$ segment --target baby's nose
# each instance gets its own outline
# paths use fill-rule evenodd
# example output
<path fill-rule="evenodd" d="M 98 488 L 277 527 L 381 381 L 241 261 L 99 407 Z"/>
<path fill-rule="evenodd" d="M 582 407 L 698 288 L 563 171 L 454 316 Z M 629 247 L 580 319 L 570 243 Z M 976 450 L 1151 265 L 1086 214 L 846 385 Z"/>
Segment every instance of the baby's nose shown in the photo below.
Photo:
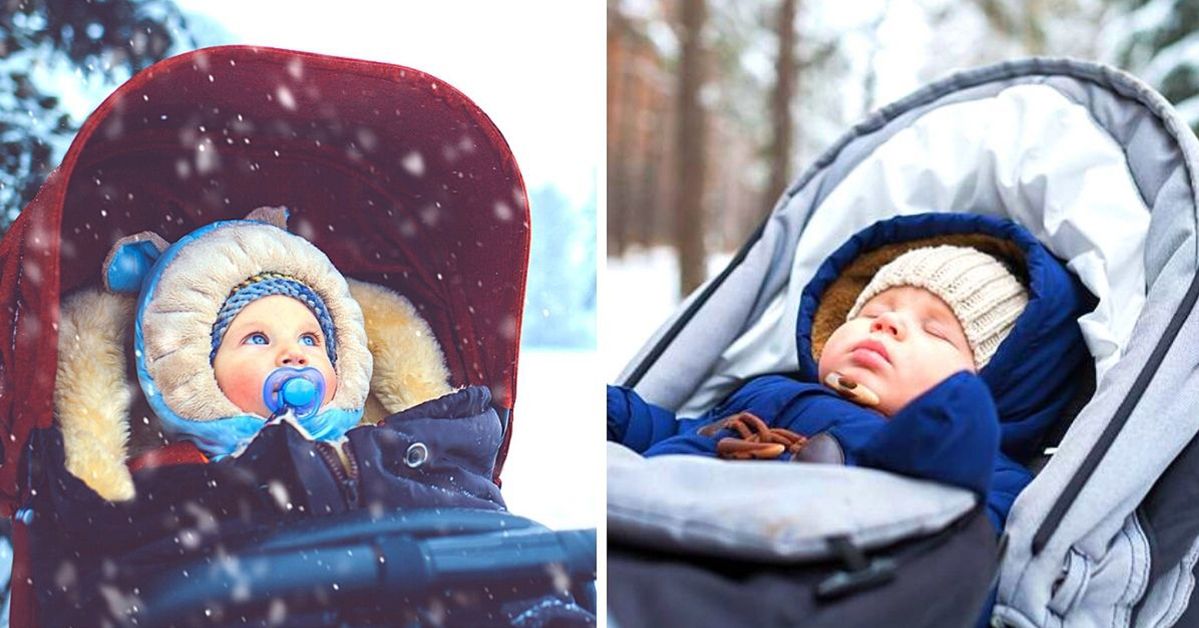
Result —
<path fill-rule="evenodd" d="M 900 318 L 888 312 L 876 317 L 872 322 L 870 329 L 873 332 L 884 333 L 901 339 L 905 331 L 904 324 Z"/>
<path fill-rule="evenodd" d="M 290 350 L 285 350 L 279 354 L 277 361 L 277 366 L 294 366 L 292 367 L 306 366 L 307 360 L 303 354 L 298 351 Z"/>

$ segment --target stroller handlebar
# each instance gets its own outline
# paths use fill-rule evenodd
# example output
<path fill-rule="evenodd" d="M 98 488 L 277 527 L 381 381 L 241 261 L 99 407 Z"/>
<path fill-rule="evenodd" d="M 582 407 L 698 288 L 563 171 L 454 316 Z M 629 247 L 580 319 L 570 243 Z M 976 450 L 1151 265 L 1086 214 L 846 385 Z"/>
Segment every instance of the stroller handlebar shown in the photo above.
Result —
<path fill-rule="evenodd" d="M 553 531 L 536 527 L 463 536 L 452 536 L 418 539 L 406 533 L 313 548 L 288 547 L 278 551 L 262 551 L 258 547 L 245 552 L 213 556 L 183 567 L 174 567 L 156 574 L 139 588 L 141 603 L 132 607 L 130 618 L 140 625 L 167 624 L 185 617 L 218 615 L 233 607 L 267 603 L 273 600 L 326 600 L 330 605 L 369 593 L 384 604 L 401 604 L 418 594 L 439 588 L 474 587 L 533 581 L 545 586 L 546 592 L 563 591 L 596 578 L 596 530 Z"/>

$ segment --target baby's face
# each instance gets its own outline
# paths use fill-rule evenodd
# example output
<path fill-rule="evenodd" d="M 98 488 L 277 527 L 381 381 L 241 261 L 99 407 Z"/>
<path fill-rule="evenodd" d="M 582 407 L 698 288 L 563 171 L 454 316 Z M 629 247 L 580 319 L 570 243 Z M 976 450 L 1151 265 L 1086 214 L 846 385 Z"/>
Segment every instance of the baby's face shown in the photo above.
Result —
<path fill-rule="evenodd" d="M 241 310 L 228 327 L 215 356 L 213 364 L 218 387 L 241 410 L 264 417 L 271 415 L 262 398 L 262 390 L 265 379 L 276 368 L 286 366 L 297 368 L 310 367 L 317 369 L 325 379 L 326 387 L 322 405 L 327 404 L 335 394 L 337 386 L 336 374 L 326 352 L 326 340 L 315 317 L 304 304 L 288 296 L 274 295 L 255 300 Z"/>
<path fill-rule="evenodd" d="M 876 393 L 881 401 L 875 408 L 890 417 L 911 401 L 951 375 L 962 370 L 976 371 L 971 350 L 959 322 L 947 304 L 931 292 L 913 286 L 900 286 L 883 291 L 866 302 L 857 316 L 838 327 L 826 342 L 819 360 L 819 375 L 822 383 L 832 371 L 852 378 Z"/>

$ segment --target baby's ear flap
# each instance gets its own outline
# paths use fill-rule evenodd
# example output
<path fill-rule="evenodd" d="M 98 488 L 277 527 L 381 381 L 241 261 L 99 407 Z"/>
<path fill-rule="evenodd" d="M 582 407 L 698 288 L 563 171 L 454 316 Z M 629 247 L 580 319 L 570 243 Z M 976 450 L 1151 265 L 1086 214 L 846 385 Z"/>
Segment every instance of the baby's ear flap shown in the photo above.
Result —
<path fill-rule="evenodd" d="M 246 216 L 246 220 L 252 220 L 261 222 L 275 226 L 286 231 L 287 229 L 287 221 L 289 213 L 286 207 L 280 206 L 278 207 L 261 207 L 254 210 Z"/>
<path fill-rule="evenodd" d="M 103 267 L 103 283 L 110 292 L 139 294 L 144 280 L 161 254 L 169 245 L 161 236 L 149 231 L 126 236 L 116 241 L 105 260 Z"/>

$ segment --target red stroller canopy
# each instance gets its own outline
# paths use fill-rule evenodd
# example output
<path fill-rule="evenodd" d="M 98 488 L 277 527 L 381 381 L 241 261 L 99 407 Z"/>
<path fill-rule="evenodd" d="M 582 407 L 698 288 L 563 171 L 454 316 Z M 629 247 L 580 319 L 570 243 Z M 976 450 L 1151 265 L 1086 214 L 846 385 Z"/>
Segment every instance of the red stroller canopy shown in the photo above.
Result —
<path fill-rule="evenodd" d="M 519 340 L 529 247 L 529 211 L 523 181 L 508 145 L 489 118 L 463 94 L 429 74 L 401 66 L 265 48 L 226 46 L 195 51 L 155 64 L 117 89 L 86 121 L 60 165 L 0 242 L 0 299 L 6 308 L 0 321 L 0 433 L 4 455 L 0 472 L 0 514 L 11 515 L 22 498 L 17 468 L 29 431 L 51 425 L 56 362 L 58 308 L 61 295 L 98 282 L 103 258 L 117 238 L 140 231 L 151 230 L 171 241 L 213 220 L 241 218 L 255 207 L 286 205 L 291 211 L 290 228 L 322 249 L 345 275 L 390 287 L 412 300 L 432 327 L 445 352 L 454 385 L 489 385 L 497 407 L 511 410 L 515 397 Z M 511 420 L 495 469 L 498 478 L 511 434 Z"/>

